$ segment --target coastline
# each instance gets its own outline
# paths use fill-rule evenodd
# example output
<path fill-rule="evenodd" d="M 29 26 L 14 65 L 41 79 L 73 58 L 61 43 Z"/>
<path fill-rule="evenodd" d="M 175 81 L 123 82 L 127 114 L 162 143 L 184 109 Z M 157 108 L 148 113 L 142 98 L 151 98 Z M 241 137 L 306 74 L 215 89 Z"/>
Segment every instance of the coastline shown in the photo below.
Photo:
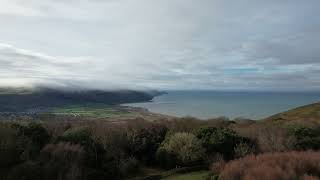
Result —
<path fill-rule="evenodd" d="M 164 114 L 160 113 L 157 113 L 149 111 L 147 108 L 140 107 L 136 107 L 122 104 L 114 108 L 120 108 L 120 109 L 131 113 L 134 114 L 132 118 L 141 118 L 152 121 L 157 120 L 169 120 L 174 119 L 179 117 Z"/>
<path fill-rule="evenodd" d="M 273 115 L 293 109 L 302 106 L 314 103 L 316 103 L 320 97 L 320 93 L 290 93 L 286 94 L 282 93 L 246 92 L 236 92 L 198 91 L 170 91 L 165 95 L 156 97 L 150 101 L 146 101 L 133 103 L 121 104 L 122 105 L 133 107 L 138 107 L 146 109 L 150 112 L 160 114 L 177 117 L 193 117 L 204 120 L 213 118 L 226 117 L 229 119 L 246 119 L 261 120 Z"/>

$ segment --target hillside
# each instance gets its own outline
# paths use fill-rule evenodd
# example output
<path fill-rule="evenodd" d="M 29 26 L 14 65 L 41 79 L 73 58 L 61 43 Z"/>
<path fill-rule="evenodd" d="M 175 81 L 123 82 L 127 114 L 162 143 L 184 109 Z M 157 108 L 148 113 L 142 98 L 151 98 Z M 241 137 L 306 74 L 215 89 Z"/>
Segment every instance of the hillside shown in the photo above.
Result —
<path fill-rule="evenodd" d="M 156 96 L 162 93 L 158 91 L 145 91 L 123 90 L 104 91 L 100 90 L 61 90 L 44 88 L 36 89 L 11 89 L 5 88 L 0 90 L 0 112 L 33 112 L 48 108 L 55 107 L 61 107 L 70 105 L 87 104 L 98 104 L 113 105 L 125 103 L 141 102 L 150 101 Z"/>
<path fill-rule="evenodd" d="M 316 103 L 304 106 L 303 106 L 284 112 L 271 116 L 263 120 L 263 121 L 270 122 L 281 122 L 288 121 L 292 122 L 295 121 L 314 122 L 320 123 L 320 103 Z"/>

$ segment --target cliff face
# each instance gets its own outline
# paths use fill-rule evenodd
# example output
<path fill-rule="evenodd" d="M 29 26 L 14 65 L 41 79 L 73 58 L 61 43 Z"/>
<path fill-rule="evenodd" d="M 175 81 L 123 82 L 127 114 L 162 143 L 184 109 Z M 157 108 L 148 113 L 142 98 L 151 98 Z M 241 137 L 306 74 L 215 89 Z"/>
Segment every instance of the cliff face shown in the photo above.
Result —
<path fill-rule="evenodd" d="M 22 94 L 18 91 L 8 91 L 7 88 L 5 92 L 0 93 L 0 112 L 16 112 L 27 111 L 31 109 L 43 109 L 47 108 L 67 105 L 82 104 L 99 103 L 109 105 L 113 105 L 125 103 L 142 102 L 148 101 L 152 100 L 155 96 L 162 94 L 157 91 L 143 91 L 121 90 L 110 91 L 92 90 L 86 90 L 78 91 L 70 90 L 66 91 L 62 90 L 47 89 L 43 89 L 34 91 L 26 91 L 24 90 Z"/>

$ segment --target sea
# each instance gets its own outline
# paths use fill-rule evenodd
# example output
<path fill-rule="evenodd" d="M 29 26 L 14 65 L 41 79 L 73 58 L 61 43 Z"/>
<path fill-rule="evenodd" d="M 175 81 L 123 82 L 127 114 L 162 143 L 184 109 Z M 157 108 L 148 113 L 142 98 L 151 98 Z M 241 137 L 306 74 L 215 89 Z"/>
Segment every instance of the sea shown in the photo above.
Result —
<path fill-rule="evenodd" d="M 127 106 L 147 108 L 151 112 L 180 117 L 192 116 L 201 119 L 207 119 L 219 117 L 226 117 L 231 119 L 238 118 L 245 118 L 257 120 L 262 119 L 281 112 L 289 110 L 293 108 L 313 103 L 320 102 L 320 92 L 231 92 L 209 91 L 167 91 L 167 93 L 154 98 L 151 102 L 136 103 L 124 104 Z"/>

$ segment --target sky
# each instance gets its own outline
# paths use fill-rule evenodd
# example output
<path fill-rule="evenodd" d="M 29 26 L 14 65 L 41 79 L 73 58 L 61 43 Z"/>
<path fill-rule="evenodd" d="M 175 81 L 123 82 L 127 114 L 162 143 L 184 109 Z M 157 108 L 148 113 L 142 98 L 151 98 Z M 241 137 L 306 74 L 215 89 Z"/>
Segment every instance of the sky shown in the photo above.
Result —
<path fill-rule="evenodd" d="M 320 90 L 320 0 L 270 0 L 266 1 L 254 0 L 91 0 L 0 0 L 0 86 L 27 87 L 39 86 L 76 87 L 99 89 L 128 88 L 147 88 L 168 90 L 173 89 L 251 90 L 296 91 Z"/>

